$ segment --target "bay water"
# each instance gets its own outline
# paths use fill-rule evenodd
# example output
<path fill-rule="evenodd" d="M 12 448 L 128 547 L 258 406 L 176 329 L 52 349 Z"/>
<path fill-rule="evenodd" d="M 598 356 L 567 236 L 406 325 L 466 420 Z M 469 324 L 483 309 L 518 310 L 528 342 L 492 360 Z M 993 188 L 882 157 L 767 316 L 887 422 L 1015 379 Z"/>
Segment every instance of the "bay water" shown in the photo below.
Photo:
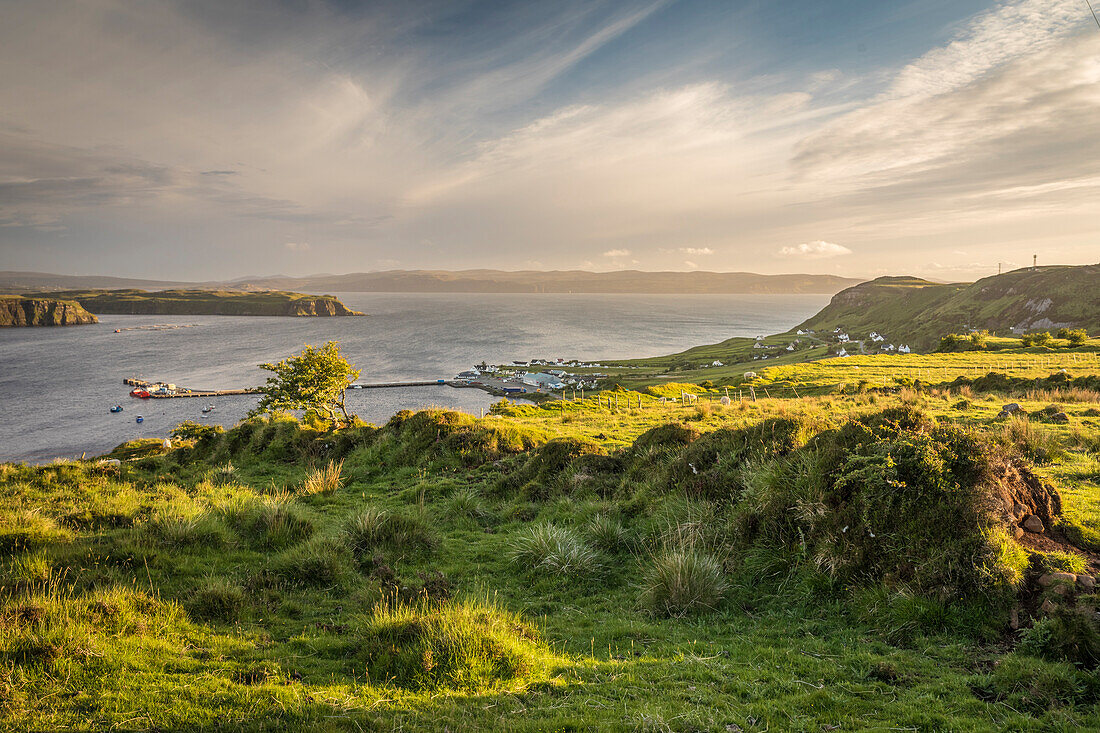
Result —
<path fill-rule="evenodd" d="M 200 389 L 234 389 L 262 384 L 269 374 L 257 366 L 299 352 L 303 345 L 339 340 L 342 353 L 361 371 L 361 383 L 447 379 L 479 362 L 502 363 L 535 358 L 601 360 L 663 355 L 736 336 L 753 336 L 785 331 L 820 310 L 830 300 L 828 295 L 676 295 L 336 293 L 347 307 L 370 314 L 362 318 L 297 318 L 213 316 L 99 316 L 100 323 L 86 326 L 0 329 L 0 461 L 46 462 L 54 458 L 98 455 L 129 439 L 167 436 L 173 427 L 187 419 L 231 427 L 255 405 L 257 396 L 145 400 L 132 399 L 123 378 L 136 377 Z M 478 414 L 498 399 L 480 390 L 431 386 L 348 391 L 348 408 L 370 423 L 382 424 L 398 410 L 440 406 Z M 200 410 L 212 402 L 217 408 L 205 417 Z M 125 411 L 112 415 L 108 407 L 120 403 Z M 155 330 L 141 328 L 161 324 L 178 328 Z"/>

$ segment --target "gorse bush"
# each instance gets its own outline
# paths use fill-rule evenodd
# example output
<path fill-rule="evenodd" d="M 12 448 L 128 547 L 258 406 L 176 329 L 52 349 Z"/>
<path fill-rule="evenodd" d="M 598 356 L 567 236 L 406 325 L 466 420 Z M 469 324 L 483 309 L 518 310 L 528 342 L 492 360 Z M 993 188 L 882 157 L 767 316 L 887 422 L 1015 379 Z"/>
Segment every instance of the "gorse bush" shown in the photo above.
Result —
<path fill-rule="evenodd" d="M 512 562 L 529 570 L 562 577 L 578 577 L 591 574 L 601 569 L 597 553 L 575 532 L 571 529 L 550 524 L 539 524 L 531 527 L 514 539 L 511 554 Z"/>
<path fill-rule="evenodd" d="M 664 549 L 645 561 L 642 574 L 640 597 L 641 606 L 655 615 L 676 617 L 715 610 L 721 602 L 728 586 L 720 563 L 713 557 L 691 546 Z"/>
<path fill-rule="evenodd" d="M 501 686 L 519 689 L 545 669 L 552 658 L 536 632 L 519 617 L 493 605 L 468 601 L 454 601 L 444 604 L 425 601 L 415 604 L 383 603 L 376 606 L 371 616 L 363 620 L 355 643 L 372 682 L 416 690 L 453 689 L 467 691 L 481 691 Z"/>

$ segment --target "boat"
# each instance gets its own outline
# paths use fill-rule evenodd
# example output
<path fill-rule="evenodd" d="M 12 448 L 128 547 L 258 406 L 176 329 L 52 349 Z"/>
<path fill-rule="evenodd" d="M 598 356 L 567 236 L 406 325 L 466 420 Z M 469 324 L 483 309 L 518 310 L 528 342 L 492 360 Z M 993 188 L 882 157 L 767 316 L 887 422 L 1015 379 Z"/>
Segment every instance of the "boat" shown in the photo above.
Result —
<path fill-rule="evenodd" d="M 138 398 L 147 399 L 151 397 L 150 392 L 144 389 L 140 388 L 136 388 L 130 392 L 130 396 Z"/>
<path fill-rule="evenodd" d="M 123 411 L 123 407 L 120 405 L 117 405 L 110 407 L 110 412 L 113 413 L 118 413 Z"/>
<path fill-rule="evenodd" d="M 121 329 L 115 329 L 114 333 L 121 333 Z"/>
<path fill-rule="evenodd" d="M 215 410 L 215 405 L 212 404 L 202 408 L 202 413 L 206 414 Z"/>
<path fill-rule="evenodd" d="M 144 419 L 143 416 L 139 415 L 136 418 L 136 423 L 143 423 Z"/>

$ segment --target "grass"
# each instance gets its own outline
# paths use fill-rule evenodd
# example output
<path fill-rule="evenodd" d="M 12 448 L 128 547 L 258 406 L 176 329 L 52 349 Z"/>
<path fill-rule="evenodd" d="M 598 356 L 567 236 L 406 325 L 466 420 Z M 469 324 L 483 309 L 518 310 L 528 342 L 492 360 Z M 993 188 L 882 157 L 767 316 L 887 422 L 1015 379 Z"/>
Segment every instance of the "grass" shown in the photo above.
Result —
<path fill-rule="evenodd" d="M 858 383 L 859 363 L 830 372 L 835 382 L 796 398 L 782 389 L 721 405 L 722 388 L 698 391 L 708 410 L 635 391 L 599 406 L 591 397 L 561 406 L 510 406 L 482 420 L 435 411 L 403 415 L 390 425 L 323 436 L 291 421 L 242 426 L 162 455 L 136 453 L 116 469 L 85 462 L 0 467 L 0 537 L 15 537 L 0 552 L 0 729 L 406 729 L 803 730 L 897 728 L 924 730 L 1100 730 L 1100 678 L 1093 667 L 1088 594 L 1055 600 L 1058 613 L 1041 616 L 1035 578 L 1046 569 L 1079 572 L 1100 547 L 1100 406 L 1086 390 L 1071 398 L 940 385 L 836 392 L 836 382 Z M 966 529 L 979 520 L 951 502 L 982 482 L 966 478 L 972 441 L 1016 461 L 1047 450 L 1049 461 L 1030 469 L 1061 492 L 1064 511 L 1056 528 L 1079 541 L 1079 550 L 1024 547 L 996 526 L 976 537 Z M 1069 424 L 998 419 L 1009 400 L 1033 416 L 1054 402 L 1066 410 Z M 301 490 L 330 460 L 339 467 L 339 487 L 326 493 Z M 885 409 L 919 410 L 909 426 L 899 432 L 881 422 Z M 1012 632 L 1007 619 L 1017 596 L 1025 632 Z M 979 351 L 942 357 L 990 359 Z"/>

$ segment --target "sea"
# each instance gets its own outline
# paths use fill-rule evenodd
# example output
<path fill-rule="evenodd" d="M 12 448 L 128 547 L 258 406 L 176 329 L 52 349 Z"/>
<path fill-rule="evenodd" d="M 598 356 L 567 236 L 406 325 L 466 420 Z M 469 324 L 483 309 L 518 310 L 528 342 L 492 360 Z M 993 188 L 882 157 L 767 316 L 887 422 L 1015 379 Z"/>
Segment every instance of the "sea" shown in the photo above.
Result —
<path fill-rule="evenodd" d="M 335 293 L 347 307 L 367 313 L 366 317 L 326 318 L 105 315 L 93 326 L 0 329 L 0 461 L 47 462 L 53 459 L 100 455 L 131 438 L 166 438 L 177 424 L 187 419 L 232 427 L 255 406 L 257 396 L 144 400 L 130 397 L 124 378 L 135 377 L 199 389 L 235 389 L 262 384 L 269 374 L 258 367 L 299 352 L 303 345 L 339 341 L 342 354 L 361 371 L 360 383 L 448 379 L 480 362 L 499 363 L 540 358 L 594 361 L 663 355 L 736 336 L 754 336 L 785 331 L 820 310 L 830 300 L 828 295 L 453 294 Z M 479 415 L 498 399 L 478 389 L 436 386 L 353 390 L 347 396 L 348 409 L 370 423 L 383 424 L 398 410 L 439 406 Z M 119 413 L 108 412 L 117 403 L 125 409 Z M 211 403 L 216 408 L 204 416 L 202 409 Z"/>

